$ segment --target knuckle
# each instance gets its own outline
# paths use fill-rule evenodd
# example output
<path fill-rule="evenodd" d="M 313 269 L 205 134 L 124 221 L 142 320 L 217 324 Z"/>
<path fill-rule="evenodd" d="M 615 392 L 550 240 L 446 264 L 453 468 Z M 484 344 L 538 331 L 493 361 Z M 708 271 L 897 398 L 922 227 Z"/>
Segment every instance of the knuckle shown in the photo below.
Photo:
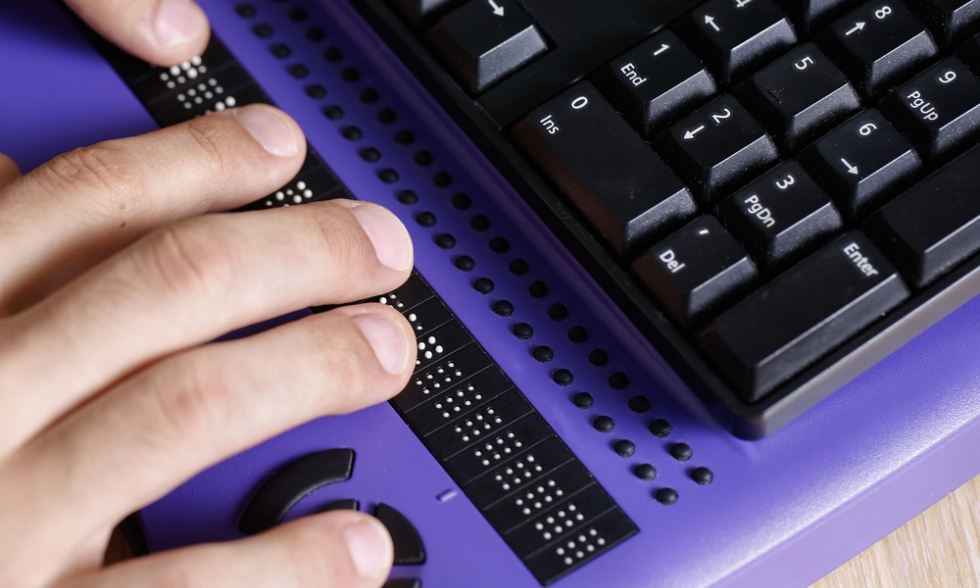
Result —
<path fill-rule="evenodd" d="M 80 148 L 56 157 L 38 170 L 38 179 L 52 194 L 73 193 L 79 186 L 92 188 L 98 191 L 102 202 L 114 200 L 113 204 L 137 199 L 145 190 L 141 177 L 142 164 L 139 157 L 123 149 L 117 149 L 110 143 L 103 143 L 88 147 Z"/>
<path fill-rule="evenodd" d="M 178 358 L 170 367 L 170 375 L 160 379 L 169 383 L 167 387 L 154 387 L 149 394 L 152 411 L 156 416 L 157 424 L 150 433 L 154 439 L 153 443 L 164 443 L 163 451 L 172 451 L 173 445 L 187 439 L 201 438 L 202 434 L 222 431 L 227 422 L 234 401 L 235 391 L 227 384 L 227 380 L 213 363 L 205 367 L 204 362 L 193 360 L 182 360 Z"/>
<path fill-rule="evenodd" d="M 181 127 L 199 151 L 195 160 L 203 162 L 209 174 L 222 178 L 234 176 L 236 171 L 242 167 L 242 151 L 233 147 L 242 143 L 229 136 L 227 130 L 228 124 L 216 117 L 199 117 L 185 123 Z"/>
<path fill-rule="evenodd" d="M 156 233 L 146 248 L 145 263 L 139 264 L 142 269 L 153 274 L 154 282 L 160 283 L 165 290 L 172 295 L 198 302 L 203 298 L 207 300 L 218 299 L 232 290 L 241 271 L 238 256 L 226 237 L 217 231 L 207 229 L 205 223 L 190 223 L 181 225 L 165 227 Z"/>

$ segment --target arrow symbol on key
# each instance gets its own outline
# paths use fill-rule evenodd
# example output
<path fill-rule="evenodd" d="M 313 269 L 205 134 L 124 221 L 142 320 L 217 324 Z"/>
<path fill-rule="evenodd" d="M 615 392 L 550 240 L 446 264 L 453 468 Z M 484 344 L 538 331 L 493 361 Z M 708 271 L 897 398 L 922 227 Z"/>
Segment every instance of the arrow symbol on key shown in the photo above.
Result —
<path fill-rule="evenodd" d="M 866 23 L 862 21 L 855 23 L 854 27 L 845 33 L 845 36 L 850 36 L 855 33 L 861 31 L 866 27 Z"/>
<path fill-rule="evenodd" d="M 711 26 L 716 32 L 720 32 L 720 28 L 716 23 L 714 17 L 710 16 L 711 15 L 706 15 L 704 19 L 705 24 Z"/>
<path fill-rule="evenodd" d="M 859 169 L 856 165 L 855 167 L 844 158 L 841 158 L 841 162 L 845 165 L 849 174 L 855 175 L 859 175 Z"/>
<path fill-rule="evenodd" d="M 489 5 L 491 6 L 495 15 L 502 17 L 504 16 L 504 7 L 499 5 L 493 0 L 488 0 Z"/>
<path fill-rule="evenodd" d="M 699 132 L 702 132 L 705 128 L 704 124 L 694 129 L 687 131 L 684 136 L 684 140 L 693 140 Z"/>

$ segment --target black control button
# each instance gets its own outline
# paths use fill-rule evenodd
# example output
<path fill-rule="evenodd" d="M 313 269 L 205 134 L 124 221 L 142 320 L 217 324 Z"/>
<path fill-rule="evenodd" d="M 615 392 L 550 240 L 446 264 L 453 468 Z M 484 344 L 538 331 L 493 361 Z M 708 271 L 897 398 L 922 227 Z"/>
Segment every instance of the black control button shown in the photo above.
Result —
<path fill-rule="evenodd" d="M 698 338 L 703 347 L 745 402 L 756 402 L 781 383 L 878 319 L 908 297 L 908 291 L 892 265 L 863 234 L 852 230 L 779 276 L 718 317 Z"/>
<path fill-rule="evenodd" d="M 435 51 L 442 55 L 448 67 L 471 92 L 480 93 L 530 60 L 547 50 L 547 43 L 531 18 L 515 0 L 472 0 L 445 16 L 427 36 Z"/>
<path fill-rule="evenodd" d="M 748 286 L 758 274 L 755 266 L 747 254 L 714 217 L 709 215 L 699 218 L 651 248 L 632 265 L 634 272 L 677 321 L 685 325 L 698 321 L 715 308 L 736 296 Z"/>
<path fill-rule="evenodd" d="M 261 487 L 250 501 L 239 522 L 238 529 L 244 534 L 249 535 L 262 532 L 271 528 L 281 522 L 291 508 L 307 495 L 324 486 L 349 479 L 353 468 L 354 452 L 350 449 L 331 449 L 306 455 L 291 462 L 270 477 Z"/>
<path fill-rule="evenodd" d="M 464 486 L 479 476 L 503 464 L 517 462 L 517 458 L 530 448 L 554 434 L 550 428 L 538 414 L 531 413 L 507 425 L 500 424 L 498 432 L 488 431 L 485 435 L 481 434 L 477 443 L 470 445 L 443 463 L 444 467 L 457 483 Z M 439 451 L 447 452 L 466 442 L 458 439 L 459 436 L 467 436 L 472 441 L 472 434 L 478 425 L 478 421 L 472 420 L 473 428 L 451 427 L 441 430 L 425 440 L 433 454 Z M 446 450 L 443 444 L 450 445 L 458 440 L 457 444 Z M 455 433 L 457 437 L 449 437 Z"/>
<path fill-rule="evenodd" d="M 699 201 L 710 205 L 726 190 L 736 184 L 749 178 L 761 168 L 776 161 L 779 157 L 775 145 L 764 129 L 742 106 L 732 95 L 724 95 L 672 126 L 657 142 L 660 152 L 688 182 Z"/>
<path fill-rule="evenodd" d="M 843 11 L 854 4 L 853 0 L 776 0 L 790 17 L 797 31 L 802 34 L 812 33 L 822 28 L 835 18 L 841 15 Z"/>
<path fill-rule="evenodd" d="M 431 399 L 404 413 L 404 418 L 418 434 L 424 436 L 450 424 L 464 415 L 482 406 L 513 387 L 511 382 L 498 367 L 493 366 L 459 384 L 443 388 L 442 392 Z"/>
<path fill-rule="evenodd" d="M 515 137 L 566 195 L 588 219 L 610 246 L 624 255 L 652 235 L 675 226 L 696 211 L 696 206 L 686 187 L 589 82 L 581 82 L 530 113 L 515 126 Z"/>
<path fill-rule="evenodd" d="M 582 527 L 579 532 L 573 534 L 563 541 L 551 544 L 547 548 L 524 560 L 531 573 L 543 584 L 547 584 L 572 571 L 637 533 L 637 528 L 620 509 L 614 508 L 602 516 Z"/>
<path fill-rule="evenodd" d="M 419 339 L 416 363 L 416 372 L 421 371 L 442 360 L 474 341 L 472 337 L 458 321 L 451 321 Z"/>
<path fill-rule="evenodd" d="M 791 150 L 803 145 L 837 124 L 850 113 L 860 108 L 859 97 L 843 73 L 813 43 L 806 43 L 787 54 L 754 75 L 739 88 L 739 96 L 780 144 L 784 149 Z"/>
<path fill-rule="evenodd" d="M 408 22 L 417 27 L 427 26 L 439 15 L 454 5 L 458 5 L 460 0 L 390 0 L 391 4 L 402 13 Z"/>
<path fill-rule="evenodd" d="M 394 547 L 394 565 L 419 565 L 424 563 L 426 559 L 424 544 L 415 526 L 398 510 L 384 503 L 380 503 L 375 507 L 374 515 L 387 529 L 391 536 Z"/>
<path fill-rule="evenodd" d="M 700 51 L 714 74 L 722 83 L 729 84 L 737 82 L 751 69 L 783 51 L 796 43 L 797 37 L 785 14 L 770 0 L 709 0 L 691 12 L 680 26 L 689 38 L 693 48 Z"/>
<path fill-rule="evenodd" d="M 513 460 L 495 468 L 468 483 L 463 489 L 474 505 L 483 510 L 492 508 L 503 499 L 517 492 L 524 492 L 543 484 L 547 487 L 553 487 L 548 481 L 554 472 L 568 464 L 579 468 L 583 467 L 557 436 L 552 435 L 529 449 Z M 567 487 L 563 492 L 569 491 Z"/>
<path fill-rule="evenodd" d="M 932 31 L 934 36 L 939 43 L 946 45 L 962 40 L 967 35 L 977 30 L 980 23 L 980 0 L 906 0 L 910 7 L 920 15 Z"/>
<path fill-rule="evenodd" d="M 318 509 L 317 512 L 320 513 L 342 510 L 359 510 L 359 502 L 355 499 L 341 499 L 329 503 Z"/>
<path fill-rule="evenodd" d="M 716 85 L 703 64 L 671 31 L 661 31 L 612 61 L 600 69 L 593 78 L 594 83 L 635 128 L 645 135 L 650 135 L 689 110 L 700 106 L 716 93 Z"/>
<path fill-rule="evenodd" d="M 407 412 L 426 401 L 442 394 L 448 389 L 460 385 L 468 379 L 483 371 L 494 363 L 477 343 L 472 343 L 445 358 L 414 374 L 406 388 L 391 401 L 403 412 Z"/>
<path fill-rule="evenodd" d="M 572 461 L 546 476 L 539 478 L 535 483 L 522 483 L 518 491 L 484 511 L 485 517 L 502 536 L 534 518 L 551 507 L 574 495 L 584 488 L 594 483 L 594 479 L 578 461 Z"/>
<path fill-rule="evenodd" d="M 799 160 L 827 190 L 834 198 L 838 209 L 845 218 L 852 221 L 861 217 L 912 179 L 922 167 L 921 160 L 907 139 L 902 135 L 876 110 L 871 109 L 861 113 L 830 133 L 800 154 Z"/>
<path fill-rule="evenodd" d="M 905 135 L 909 137 L 920 152 L 933 163 L 943 159 L 977 137 L 980 132 L 980 80 L 955 57 L 948 57 L 901 86 L 882 102 L 881 109 Z"/>
<path fill-rule="evenodd" d="M 820 41 L 827 51 L 850 77 L 860 92 L 866 96 L 874 96 L 887 89 L 937 53 L 937 47 L 925 26 L 901 1 L 871 0 L 834 23 L 821 37 Z"/>
<path fill-rule="evenodd" d="M 717 212 L 735 237 L 741 241 L 759 264 L 768 272 L 776 270 L 831 235 L 842 227 L 843 222 L 829 195 L 795 161 L 787 161 L 717 205 Z"/>
<path fill-rule="evenodd" d="M 910 282 L 918 287 L 925 286 L 980 249 L 980 200 L 977 196 L 977 190 L 980 185 L 980 148 L 975 148 L 957 159 L 885 206 L 868 220 L 868 230 L 882 248 L 899 267 Z"/>

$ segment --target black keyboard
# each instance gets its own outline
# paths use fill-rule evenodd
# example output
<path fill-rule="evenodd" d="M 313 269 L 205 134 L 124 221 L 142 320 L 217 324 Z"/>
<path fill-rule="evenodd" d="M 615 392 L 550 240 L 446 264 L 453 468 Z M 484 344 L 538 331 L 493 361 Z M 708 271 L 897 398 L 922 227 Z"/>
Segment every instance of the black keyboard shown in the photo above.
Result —
<path fill-rule="evenodd" d="M 772 433 L 980 291 L 980 36 L 980 0 L 708 0 L 353 0 L 569 248 L 684 378 L 741 437 L 756 438 Z"/>

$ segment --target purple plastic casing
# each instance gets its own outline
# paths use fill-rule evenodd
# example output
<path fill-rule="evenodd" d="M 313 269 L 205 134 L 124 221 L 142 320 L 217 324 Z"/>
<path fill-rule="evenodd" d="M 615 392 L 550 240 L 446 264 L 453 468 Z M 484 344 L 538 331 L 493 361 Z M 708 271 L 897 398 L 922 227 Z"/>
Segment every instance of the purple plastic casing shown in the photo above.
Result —
<path fill-rule="evenodd" d="M 245 20 L 229 0 L 204 0 L 215 30 L 273 99 L 300 122 L 316 149 L 357 197 L 387 205 L 407 223 L 416 243 L 417 267 L 596 478 L 638 526 L 641 532 L 553 584 L 557 586 L 800 586 L 818 579 L 980 472 L 980 358 L 980 299 L 970 302 L 783 429 L 762 441 L 740 441 L 724 431 L 497 173 L 346 2 L 253 0 L 259 15 Z M 289 514 L 294 519 L 338 498 L 358 498 L 364 511 L 383 501 L 412 519 L 427 546 L 427 562 L 420 566 L 396 566 L 392 576 L 421 578 L 425 587 L 539 585 L 389 405 L 381 405 L 352 415 L 318 419 L 213 466 L 140 513 L 151 550 L 240 537 L 236 527 L 245 504 L 262 480 L 293 458 L 321 449 L 349 446 L 357 452 L 352 479 L 314 491 Z M 59 152 L 99 140 L 147 131 L 155 127 L 145 110 L 97 53 L 90 49 L 52 0 L 0 5 L 0 69 L 5 75 L 0 97 L 0 147 L 27 171 Z M 655 417 L 669 420 L 673 430 L 666 439 L 655 438 L 646 428 Z M 536 327 L 533 339 L 521 342 L 510 334 L 510 326 L 523 320 Z M 688 463 L 674 460 L 667 450 L 675 442 L 689 443 L 694 455 Z M 530 275 L 515 278 L 506 263 L 518 254 L 531 264 Z M 493 278 L 497 288 L 487 297 L 470 287 L 476 275 Z M 550 375 L 559 366 L 573 370 L 575 381 L 569 388 L 557 385 Z M 659 471 L 654 481 L 639 481 L 631 468 L 646 461 Z M 697 465 L 711 468 L 715 481 L 700 487 L 689 476 Z M 312 72 L 305 82 L 290 78 L 284 65 L 304 62 Z M 489 310 L 493 300 L 512 300 L 515 314 L 503 319 Z M 565 335 L 572 324 L 588 327 L 590 341 L 576 345 Z M 620 438 L 634 441 L 637 452 L 626 460 L 610 448 Z M 454 233 L 459 245 L 449 253 L 433 244 L 439 232 Z M 361 126 L 365 138 L 352 144 L 337 131 L 347 123 Z M 680 500 L 668 507 L 652 496 L 661 487 L 676 488 Z M 450 197 L 461 190 L 472 196 L 473 207 L 462 212 L 450 205 Z M 489 239 L 505 235 L 513 247 L 507 256 L 490 252 Z M 451 263 L 461 253 L 475 258 L 478 270 L 467 275 Z M 284 63 L 267 50 L 274 41 L 290 44 L 294 54 Z M 552 363 L 534 361 L 529 350 L 544 343 L 555 351 Z M 647 413 L 632 413 L 626 402 L 641 393 L 653 403 Z M 547 282 L 551 290 L 545 299 L 532 298 L 526 290 L 533 279 Z M 548 306 L 558 301 L 570 308 L 569 318 L 557 322 L 547 317 Z M 586 411 L 569 402 L 578 391 L 592 392 L 596 404 Z M 332 123 L 320 111 L 325 104 L 341 104 L 346 120 Z M 385 166 L 397 169 L 401 178 L 394 187 L 380 182 L 376 173 Z M 366 163 L 356 151 L 371 144 L 384 154 L 380 163 Z M 617 428 L 601 434 L 590 423 L 599 415 L 613 416 Z M 391 140 L 400 128 L 412 129 L 418 139 L 411 148 Z M 419 204 L 403 206 L 393 196 L 404 187 L 418 192 Z M 628 374 L 631 384 L 624 390 L 612 390 L 607 379 L 616 371 Z M 422 209 L 436 214 L 438 226 L 425 229 L 412 219 Z M 342 64 L 327 63 L 321 56 L 326 44 L 343 49 Z M 420 147 L 432 152 L 436 163 L 424 168 L 411 161 Z M 327 87 L 326 99 L 310 99 L 303 86 L 314 81 Z M 260 20 L 273 26 L 274 37 L 260 40 L 250 30 Z M 450 188 L 435 187 L 430 177 L 443 169 L 455 178 Z M 363 104 L 357 96 L 367 85 L 378 89 L 379 104 Z M 303 32 L 314 23 L 326 30 L 326 41 L 307 41 Z M 586 358 L 597 347 L 607 351 L 611 361 L 600 368 Z M 386 125 L 375 117 L 382 106 L 395 110 L 399 121 Z M 468 222 L 479 213 L 492 222 L 488 231 L 473 231 Z M 355 65 L 363 76 L 356 82 L 342 82 L 339 71 Z M 298 5 L 310 12 L 305 23 L 291 21 L 287 10 Z"/>

